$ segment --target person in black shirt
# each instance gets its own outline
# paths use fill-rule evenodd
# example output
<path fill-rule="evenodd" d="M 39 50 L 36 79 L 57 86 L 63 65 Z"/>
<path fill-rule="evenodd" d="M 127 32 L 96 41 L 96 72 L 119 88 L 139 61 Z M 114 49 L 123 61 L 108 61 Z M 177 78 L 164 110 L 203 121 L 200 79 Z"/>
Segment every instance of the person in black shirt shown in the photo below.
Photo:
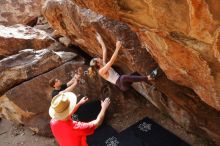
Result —
<path fill-rule="evenodd" d="M 99 113 L 101 109 L 101 101 L 97 100 L 89 100 L 88 102 L 79 107 L 79 108 L 72 117 L 75 121 L 88 122 L 92 120 L 96 119 L 96 118 Z M 60 79 L 54 78 L 49 81 L 49 85 L 53 88 L 54 88 L 51 93 L 51 97 L 53 98 L 54 97 L 60 93 L 68 92 L 72 92 L 75 87 L 76 89 L 77 83 L 80 79 L 83 73 L 83 71 L 81 67 L 80 66 L 77 70 L 77 71 L 74 76 L 70 81 L 66 83 L 62 83 Z M 79 100 L 78 98 L 77 100 Z"/>
<path fill-rule="evenodd" d="M 72 92 L 75 87 L 76 87 L 77 83 L 81 76 L 83 71 L 82 70 L 81 66 L 79 69 L 78 67 L 78 71 L 70 81 L 66 83 L 62 83 L 61 80 L 60 80 L 56 78 L 54 78 L 49 81 L 49 85 L 53 88 L 54 88 L 51 93 L 51 96 L 52 98 L 60 93 L 67 92 Z"/>

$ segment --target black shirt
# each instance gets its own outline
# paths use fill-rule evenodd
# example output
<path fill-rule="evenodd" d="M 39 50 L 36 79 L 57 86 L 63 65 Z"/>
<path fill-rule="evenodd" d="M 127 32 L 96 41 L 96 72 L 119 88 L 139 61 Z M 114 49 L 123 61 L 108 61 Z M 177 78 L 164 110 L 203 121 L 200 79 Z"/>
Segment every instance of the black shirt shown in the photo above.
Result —
<path fill-rule="evenodd" d="M 60 93 L 58 92 L 65 90 L 67 88 L 67 84 L 65 83 L 66 84 L 62 84 L 60 89 L 58 90 L 54 89 L 51 93 L 51 96 L 52 98 L 58 94 Z"/>

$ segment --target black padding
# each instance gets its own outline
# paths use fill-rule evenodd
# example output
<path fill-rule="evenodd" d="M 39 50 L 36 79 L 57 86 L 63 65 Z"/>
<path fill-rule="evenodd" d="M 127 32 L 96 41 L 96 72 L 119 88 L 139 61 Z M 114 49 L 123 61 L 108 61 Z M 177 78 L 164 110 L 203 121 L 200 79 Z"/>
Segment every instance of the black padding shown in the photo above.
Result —
<path fill-rule="evenodd" d="M 148 118 L 144 118 L 144 119 L 140 121 L 128 128 L 124 131 L 122 133 L 126 135 L 132 135 L 141 141 L 143 146 L 190 146 L 190 145 L 186 143 L 176 136 L 153 121 Z"/>
<path fill-rule="evenodd" d="M 79 108 L 75 113 L 73 116 L 73 120 L 77 120 L 83 122 L 89 122 L 96 119 L 101 109 L 101 104 L 99 100 L 95 100 L 91 101 L 88 101 L 90 102 L 86 103 L 79 107 Z"/>
<path fill-rule="evenodd" d="M 112 141 L 110 140 L 114 140 L 117 139 L 118 133 L 110 126 L 106 125 L 102 125 L 101 127 L 97 129 L 93 135 L 87 137 L 87 142 L 89 146 L 105 146 L 110 142 Z"/>
<path fill-rule="evenodd" d="M 144 118 L 144 119 L 136 123 L 120 133 L 118 133 L 110 126 L 104 125 L 95 131 L 95 134 L 88 137 L 87 136 L 87 141 L 89 146 L 191 146 L 173 134 L 156 123 L 150 119 L 148 118 Z"/>

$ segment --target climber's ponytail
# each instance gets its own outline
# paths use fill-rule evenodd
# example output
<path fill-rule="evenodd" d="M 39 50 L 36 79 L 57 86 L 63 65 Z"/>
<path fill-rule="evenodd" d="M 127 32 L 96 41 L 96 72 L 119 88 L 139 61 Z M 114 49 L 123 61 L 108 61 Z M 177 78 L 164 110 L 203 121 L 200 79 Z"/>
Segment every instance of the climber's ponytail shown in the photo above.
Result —
<path fill-rule="evenodd" d="M 97 62 L 98 58 L 93 58 L 90 62 L 90 67 L 88 69 L 88 73 L 89 77 L 92 77 L 96 75 L 97 71 Z"/>
<path fill-rule="evenodd" d="M 95 76 L 97 71 L 95 67 L 93 66 L 92 66 L 88 68 L 88 76 L 90 77 L 94 77 Z"/>

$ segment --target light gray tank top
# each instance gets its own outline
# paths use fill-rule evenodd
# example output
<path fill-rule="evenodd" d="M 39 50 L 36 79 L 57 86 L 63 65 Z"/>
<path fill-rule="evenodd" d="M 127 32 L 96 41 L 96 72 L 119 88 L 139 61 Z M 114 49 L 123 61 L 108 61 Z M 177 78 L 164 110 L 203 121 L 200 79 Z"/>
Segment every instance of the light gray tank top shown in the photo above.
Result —
<path fill-rule="evenodd" d="M 106 80 L 114 84 L 116 84 L 116 82 L 120 76 L 113 68 L 110 68 L 108 71 L 109 76 L 106 78 Z"/>

